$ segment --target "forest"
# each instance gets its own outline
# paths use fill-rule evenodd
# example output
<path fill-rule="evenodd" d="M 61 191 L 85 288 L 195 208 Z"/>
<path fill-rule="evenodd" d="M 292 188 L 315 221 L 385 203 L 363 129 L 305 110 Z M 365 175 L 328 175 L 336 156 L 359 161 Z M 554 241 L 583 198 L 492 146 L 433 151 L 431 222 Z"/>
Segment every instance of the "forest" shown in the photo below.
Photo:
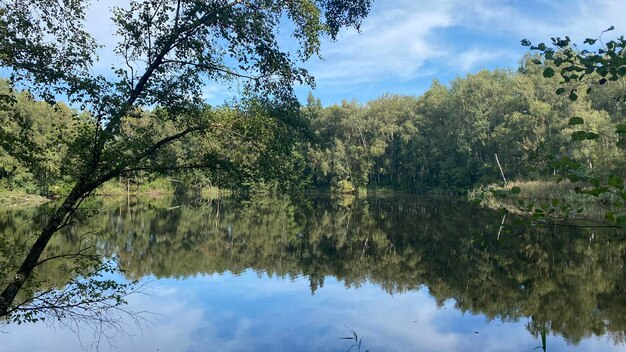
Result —
<path fill-rule="evenodd" d="M 0 232 L 0 323 L 33 323 L 49 318 L 113 327 L 131 295 L 140 291 L 143 278 L 175 278 L 182 283 L 192 275 L 232 273 L 234 277 L 247 270 L 283 278 L 306 277 L 306 294 L 317 294 L 332 277 L 352 290 L 370 283 L 393 295 L 427 289 L 438 309 L 452 300 L 455 310 L 509 322 L 527 319 L 526 330 L 541 340 L 545 352 L 548 331 L 576 344 L 593 336 L 610 336 L 616 344 L 626 341 L 623 313 L 626 212 L 626 38 L 608 40 L 612 27 L 578 45 L 565 37 L 534 45 L 524 38 L 520 44 L 528 49 L 515 68 L 485 68 L 445 81 L 434 79 L 427 90 L 404 95 L 388 93 L 370 101 L 345 100 L 333 105 L 319 99 L 311 61 L 323 60 L 321 47 L 367 28 L 372 0 L 138 0 L 107 8 L 110 27 L 117 31 L 103 43 L 88 17 L 105 9 L 84 1 L 0 1 Z M 207 95 L 218 86 L 237 96 L 218 105 L 209 105 Z M 558 194 L 539 189 L 539 200 L 525 186 L 537 181 Z M 298 94 L 304 89 L 313 89 L 305 100 Z"/>
<path fill-rule="evenodd" d="M 285 113 L 252 100 L 236 105 L 216 107 L 205 106 L 203 112 L 217 128 L 200 136 L 189 136 L 166 147 L 165 152 L 150 159 L 151 171 L 134 170 L 109 183 L 104 192 L 122 192 L 148 185 L 166 192 L 214 187 L 226 189 L 248 189 L 255 185 L 276 184 L 283 188 L 302 191 L 317 190 L 350 193 L 384 189 L 416 193 L 444 190 L 449 193 L 461 194 L 475 187 L 501 182 L 503 175 L 510 180 L 555 180 L 558 169 L 557 163 L 568 158 L 584 166 L 588 172 L 598 177 L 625 173 L 626 163 L 615 126 L 626 122 L 625 106 L 621 100 L 626 90 L 626 79 L 622 77 L 586 94 L 581 92 L 575 102 L 557 93 L 559 78 L 544 78 L 545 65 L 529 54 L 523 58 L 517 70 L 483 70 L 454 80 L 447 85 L 437 81 L 421 96 L 408 96 L 387 94 L 364 104 L 348 101 L 326 107 L 311 92 L 303 108 Z M 18 191 L 55 198 L 68 192 L 80 151 L 87 143 L 84 131 L 93 121 L 88 113 L 75 110 L 62 103 L 53 106 L 35 99 L 26 91 L 11 93 L 15 102 L 0 113 L 0 191 Z M 166 112 L 156 109 L 141 111 L 142 116 L 123 122 L 129 127 L 119 143 L 123 146 L 153 141 L 176 130 L 175 124 L 163 117 Z M 592 140 L 576 141 L 571 134 L 582 127 L 568 123 L 579 116 L 584 118 L 584 127 L 598 135 Z M 5 80 L 2 89 L 7 93 L 10 88 Z M 210 162 L 211 168 L 201 167 Z"/>

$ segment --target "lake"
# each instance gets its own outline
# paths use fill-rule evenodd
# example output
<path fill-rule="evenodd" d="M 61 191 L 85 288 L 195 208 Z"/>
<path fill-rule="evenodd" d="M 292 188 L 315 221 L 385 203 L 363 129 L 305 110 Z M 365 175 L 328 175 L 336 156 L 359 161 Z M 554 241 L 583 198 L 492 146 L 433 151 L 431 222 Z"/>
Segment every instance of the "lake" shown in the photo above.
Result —
<path fill-rule="evenodd" d="M 83 325 L 66 327 L 48 323 L 0 325 L 0 351 L 76 351 L 82 348 L 119 351 L 360 351 L 466 351 L 618 351 L 626 350 L 626 307 L 625 236 L 605 229 L 562 226 L 529 226 L 512 216 L 480 208 L 459 200 L 398 196 L 356 198 L 319 196 L 298 200 L 254 194 L 248 199 L 191 200 L 182 198 L 94 200 L 86 207 L 99 210 L 84 225 L 72 227 L 57 236 L 49 246 L 47 255 L 72 252 L 80 241 L 89 242 L 97 253 L 116 260 L 124 274 L 108 274 L 110 278 L 125 281 L 138 280 L 142 292 L 129 296 L 125 310 L 142 313 L 139 322 L 122 313 L 117 330 L 106 331 L 104 336 Z M 30 218 L 40 219 L 47 211 L 46 207 L 0 211 L 0 228 L 5 237 L 24 242 L 32 233 Z M 59 288 L 69 264 L 63 260 L 41 267 L 39 276 Z"/>

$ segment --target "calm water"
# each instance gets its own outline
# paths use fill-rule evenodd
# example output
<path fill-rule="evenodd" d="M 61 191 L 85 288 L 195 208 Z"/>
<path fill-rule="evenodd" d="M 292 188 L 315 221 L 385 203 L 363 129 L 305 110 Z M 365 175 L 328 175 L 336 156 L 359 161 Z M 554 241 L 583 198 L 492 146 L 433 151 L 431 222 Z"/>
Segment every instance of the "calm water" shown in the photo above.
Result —
<path fill-rule="evenodd" d="M 318 198 L 300 202 L 257 196 L 244 202 L 227 199 L 197 202 L 179 199 L 121 202 L 96 202 L 90 206 L 101 210 L 88 224 L 62 233 L 51 245 L 49 254 L 68 252 L 86 231 L 94 232 L 98 253 L 117 258 L 125 273 L 121 280 L 139 280 L 147 285 L 142 294 L 130 296 L 128 310 L 147 311 L 147 323 L 138 324 L 126 318 L 123 333 L 113 331 L 100 344 L 100 350 L 129 351 L 347 351 L 354 341 L 342 339 L 355 331 L 362 340 L 361 351 L 540 351 L 544 335 L 548 351 L 626 351 L 626 288 L 624 236 L 606 231 L 565 227 L 519 227 L 510 215 L 504 219 L 500 213 L 482 210 L 458 201 L 438 201 L 401 197 L 354 199 Z M 1 325 L 0 351 L 70 351 L 94 348 L 95 335 L 85 327 L 78 333 L 47 324 Z M 26 240 L 31 232 L 27 221 L 47 211 L 41 209 L 0 212 L 0 228 L 5 236 Z M 62 282 L 64 263 L 43 267 L 40 274 Z"/>

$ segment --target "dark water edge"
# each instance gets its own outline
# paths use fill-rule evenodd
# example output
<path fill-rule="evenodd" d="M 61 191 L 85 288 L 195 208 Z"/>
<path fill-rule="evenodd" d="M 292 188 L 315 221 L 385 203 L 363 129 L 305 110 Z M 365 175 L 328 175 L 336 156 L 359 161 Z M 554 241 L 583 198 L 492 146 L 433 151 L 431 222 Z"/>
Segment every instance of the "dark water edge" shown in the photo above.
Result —
<path fill-rule="evenodd" d="M 626 252 L 623 234 L 602 229 L 551 226 L 537 227 L 521 225 L 511 216 L 496 212 L 478 208 L 457 199 L 430 199 L 413 196 L 396 196 L 356 198 L 318 196 L 297 201 L 260 195 L 244 201 L 231 199 L 199 200 L 168 198 L 116 202 L 96 200 L 89 206 L 100 211 L 87 224 L 63 232 L 50 247 L 49 254 L 70 252 L 83 235 L 92 231 L 98 252 L 118 259 L 126 280 L 147 281 L 150 294 L 131 297 L 128 308 L 158 313 L 143 327 L 127 321 L 126 333 L 113 336 L 114 350 L 202 351 L 207 350 L 242 351 L 290 350 L 307 351 L 347 351 L 353 340 L 341 340 L 354 330 L 362 340 L 361 350 L 380 351 L 493 350 L 528 351 L 540 346 L 544 334 L 548 350 L 623 350 L 626 327 L 626 285 L 623 266 Z M 2 327 L 1 344 L 13 351 L 75 350 L 81 346 L 77 337 L 67 330 L 54 330 L 43 324 Z M 0 228 L 5 236 L 22 240 L 33 234 L 27 221 L 46 212 L 44 208 L 0 212 Z M 63 262 L 42 268 L 40 275 L 63 282 Z M 91 335 L 83 330 L 82 344 L 88 348 Z"/>

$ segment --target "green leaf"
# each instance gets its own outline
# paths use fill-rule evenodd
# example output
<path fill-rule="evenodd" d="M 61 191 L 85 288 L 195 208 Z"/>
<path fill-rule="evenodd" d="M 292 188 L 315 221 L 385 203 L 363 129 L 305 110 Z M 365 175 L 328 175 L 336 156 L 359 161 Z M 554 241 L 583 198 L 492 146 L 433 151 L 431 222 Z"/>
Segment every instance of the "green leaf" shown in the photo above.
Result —
<path fill-rule="evenodd" d="M 597 39 L 587 38 L 584 41 L 585 45 L 586 44 L 592 45 L 595 44 L 596 40 Z"/>
<path fill-rule="evenodd" d="M 559 95 L 565 92 L 566 90 L 567 89 L 560 87 L 562 88 L 558 88 L 555 92 L 558 96 Z"/>
<path fill-rule="evenodd" d="M 571 137 L 573 141 L 579 141 L 586 140 L 586 136 L 587 132 L 585 131 L 576 131 L 571 134 Z"/>
<path fill-rule="evenodd" d="M 592 132 L 586 132 L 585 137 L 585 139 L 590 140 L 596 139 L 599 138 L 599 134 Z"/>
<path fill-rule="evenodd" d="M 520 187 L 515 186 L 511 188 L 510 192 L 515 195 L 520 193 L 521 191 Z"/>
<path fill-rule="evenodd" d="M 573 101 L 576 101 L 578 98 L 577 94 L 575 92 L 571 92 L 569 96 L 569 99 Z"/>
<path fill-rule="evenodd" d="M 546 78 L 550 78 L 554 76 L 555 74 L 554 68 L 548 67 L 543 71 L 543 76 Z"/>
<path fill-rule="evenodd" d="M 618 124 L 616 127 L 616 133 L 619 134 L 625 134 L 626 132 L 626 124 Z"/>
<path fill-rule="evenodd" d="M 579 125 L 584 123 L 584 120 L 580 117 L 573 117 L 569 120 L 568 125 L 570 126 L 575 125 Z"/>

